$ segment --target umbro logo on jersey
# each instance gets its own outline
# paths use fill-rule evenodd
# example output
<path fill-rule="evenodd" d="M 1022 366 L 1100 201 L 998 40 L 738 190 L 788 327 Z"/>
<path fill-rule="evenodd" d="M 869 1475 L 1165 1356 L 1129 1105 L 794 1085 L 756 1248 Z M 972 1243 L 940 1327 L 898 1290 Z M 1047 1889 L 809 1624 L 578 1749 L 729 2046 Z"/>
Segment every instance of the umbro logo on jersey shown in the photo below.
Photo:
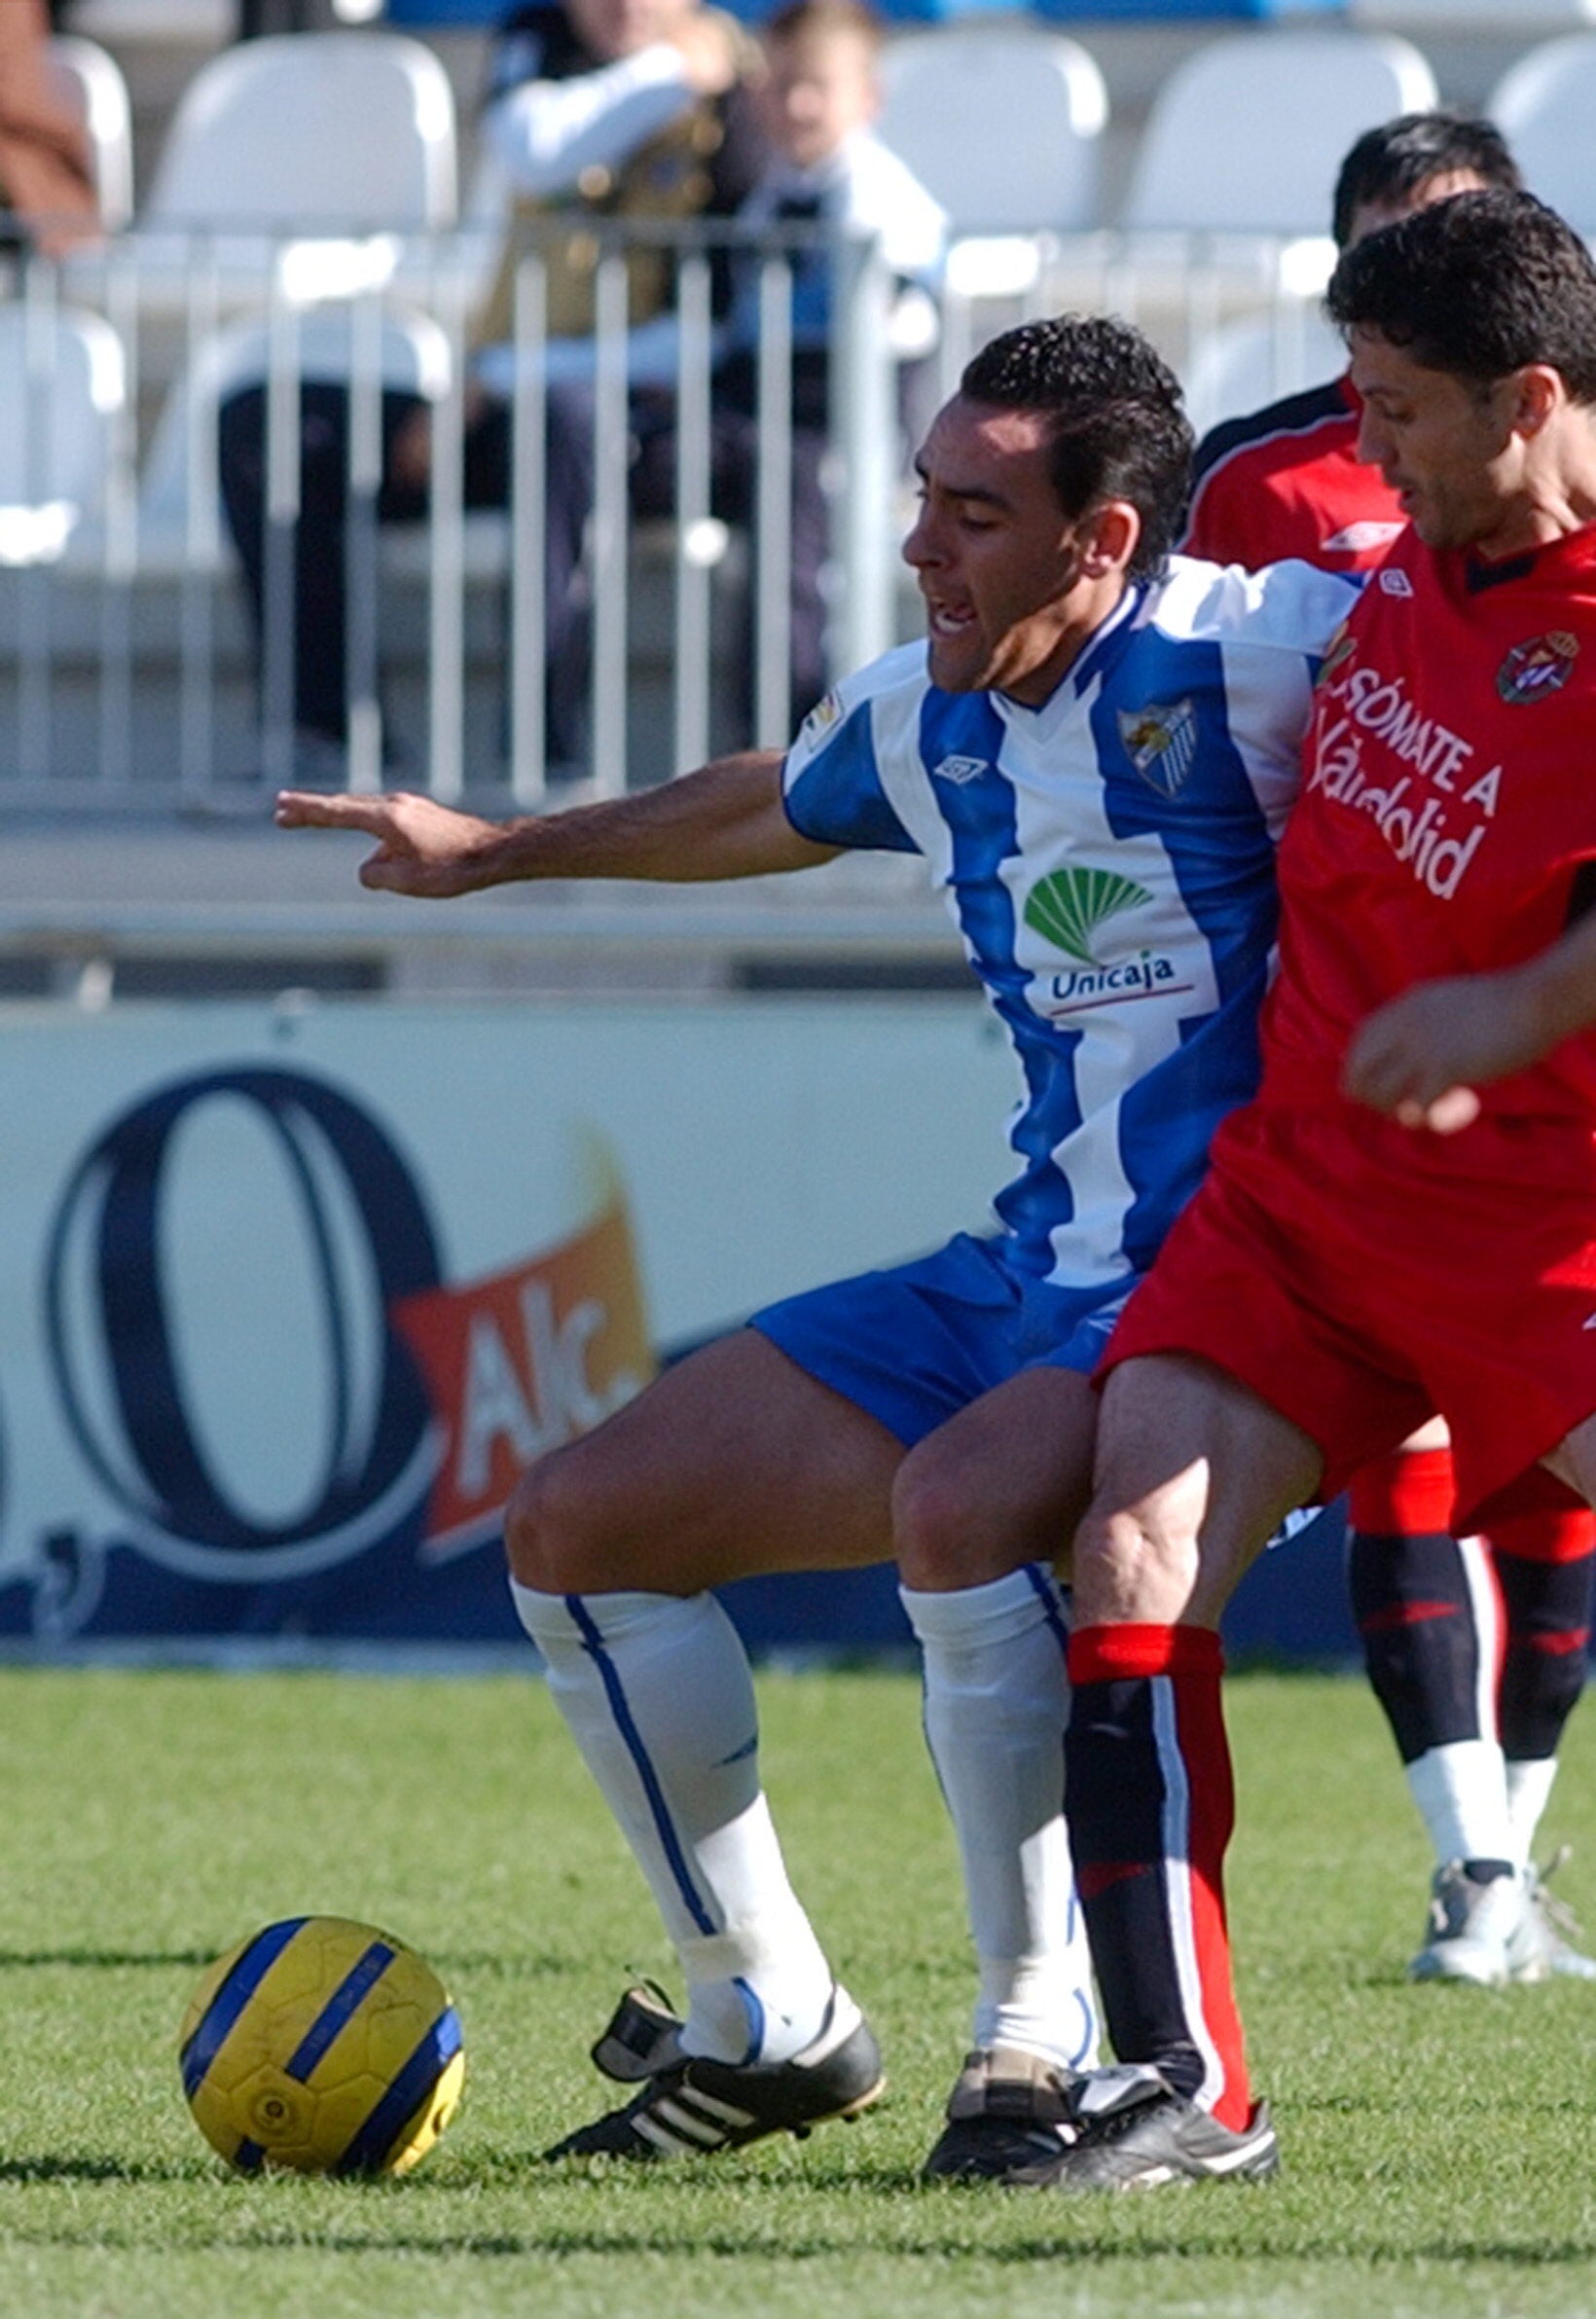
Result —
<path fill-rule="evenodd" d="M 1396 568 L 1382 568 L 1379 574 L 1379 585 L 1382 592 L 1394 598 L 1408 598 L 1413 597 L 1414 591 L 1406 572 Z"/>
<path fill-rule="evenodd" d="M 1404 530 L 1406 525 L 1401 521 L 1364 519 L 1352 522 L 1324 541 L 1323 552 L 1339 552 L 1351 554 L 1361 554 L 1389 544 Z"/>
<path fill-rule="evenodd" d="M 1137 711 L 1120 711 L 1117 719 L 1120 738 L 1135 771 L 1159 794 L 1172 801 L 1184 785 L 1194 759 L 1198 735 L 1198 721 L 1194 702 L 1188 696 L 1170 706 L 1150 705 Z"/>
<path fill-rule="evenodd" d="M 932 778 L 945 780 L 957 786 L 962 786 L 989 770 L 990 761 L 984 758 L 959 754 L 951 754 L 938 763 L 932 770 Z"/>
<path fill-rule="evenodd" d="M 1581 1332 L 1588 1332 L 1596 1329 L 1596 1314 L 1591 1314 L 1581 1324 Z"/>

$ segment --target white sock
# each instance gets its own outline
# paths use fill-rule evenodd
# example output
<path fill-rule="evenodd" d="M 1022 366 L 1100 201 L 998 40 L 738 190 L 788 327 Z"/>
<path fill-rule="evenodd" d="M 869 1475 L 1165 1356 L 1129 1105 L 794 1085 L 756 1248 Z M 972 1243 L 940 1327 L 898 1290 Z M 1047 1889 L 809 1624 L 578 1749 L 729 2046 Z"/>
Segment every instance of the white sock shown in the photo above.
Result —
<path fill-rule="evenodd" d="M 1515 1860 L 1518 1856 L 1508 1809 L 1506 1772 L 1500 1747 L 1494 1740 L 1474 1739 L 1443 1744 L 1431 1749 L 1404 1766 L 1410 1790 L 1433 1845 L 1437 1866 L 1456 1860 Z"/>
<path fill-rule="evenodd" d="M 1513 1848 L 1509 1856 L 1521 1870 L 1529 1864 L 1536 1833 L 1557 1774 L 1558 1760 L 1555 1756 L 1544 1758 L 1506 1760 L 1505 1769 L 1507 1803 Z"/>
<path fill-rule="evenodd" d="M 707 1592 L 686 1599 L 638 1591 L 559 1597 L 512 1583 L 516 1612 L 544 1658 L 550 1691 L 646 1877 L 689 1986 L 685 2050 L 734 2062 L 780 2062 L 803 2048 L 818 2032 L 832 1990 L 832 1975 L 788 1879 L 758 1776 L 756 1709 L 746 1656 L 730 1619 Z"/>
<path fill-rule="evenodd" d="M 1063 1739 L 1069 1705 L 1064 1608 L 1047 1566 L 1037 1563 L 977 1587 L 942 1592 L 899 1589 L 925 1655 L 925 1729 L 960 1847 L 969 1919 L 980 1970 L 972 2041 L 979 2048 L 1007 2044 L 1067 2066 L 1094 2066 L 1097 2025 L 1087 1948 L 1063 1817 Z"/>

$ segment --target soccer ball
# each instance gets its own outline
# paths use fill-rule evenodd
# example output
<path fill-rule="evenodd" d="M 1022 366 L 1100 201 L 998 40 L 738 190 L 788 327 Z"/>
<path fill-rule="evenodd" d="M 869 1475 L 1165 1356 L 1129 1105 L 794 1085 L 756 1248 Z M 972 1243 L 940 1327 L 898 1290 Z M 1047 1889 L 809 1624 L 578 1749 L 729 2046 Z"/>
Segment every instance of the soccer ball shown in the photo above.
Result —
<path fill-rule="evenodd" d="M 277 1921 L 242 1941 L 206 1971 L 189 2004 L 179 2035 L 179 2059 L 185 2095 L 205 2140 L 233 2166 L 248 2173 L 269 2167 L 345 2175 L 403 2174 L 430 2150 L 457 2108 L 465 2071 L 459 2019 L 445 1988 L 424 1961 L 401 1941 L 369 1926 L 340 1918 L 311 1916 Z"/>

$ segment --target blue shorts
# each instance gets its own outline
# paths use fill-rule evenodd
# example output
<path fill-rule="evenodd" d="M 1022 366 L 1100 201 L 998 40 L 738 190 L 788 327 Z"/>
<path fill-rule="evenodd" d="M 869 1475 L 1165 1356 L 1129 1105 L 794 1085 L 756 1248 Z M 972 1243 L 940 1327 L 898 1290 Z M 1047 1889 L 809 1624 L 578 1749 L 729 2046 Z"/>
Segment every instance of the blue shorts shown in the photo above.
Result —
<path fill-rule="evenodd" d="M 872 1415 L 909 1448 L 988 1391 L 1030 1368 L 1064 1367 L 1086 1375 L 1096 1367 L 1116 1319 L 1141 1276 L 1130 1274 L 1089 1287 L 1068 1288 L 1041 1281 L 1012 1263 L 1010 1243 L 960 1234 L 936 1254 L 894 1268 L 855 1276 L 762 1308 L 748 1322 L 802 1369 Z"/>

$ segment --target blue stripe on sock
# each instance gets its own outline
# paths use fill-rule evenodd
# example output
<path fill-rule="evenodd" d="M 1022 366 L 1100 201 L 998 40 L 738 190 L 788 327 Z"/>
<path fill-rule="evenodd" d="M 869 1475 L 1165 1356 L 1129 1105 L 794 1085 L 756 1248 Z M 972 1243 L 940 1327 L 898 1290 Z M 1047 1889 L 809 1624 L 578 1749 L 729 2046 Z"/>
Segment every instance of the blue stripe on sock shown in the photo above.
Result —
<path fill-rule="evenodd" d="M 323 2055 L 392 1962 L 396 1951 L 387 1942 L 373 1942 L 352 1967 L 302 2039 L 301 2044 L 285 2065 L 285 2075 L 301 2083 L 307 2081 Z"/>
<path fill-rule="evenodd" d="M 1040 1565 L 1030 1563 L 1023 1566 L 1024 1574 L 1043 1608 L 1045 1621 L 1057 1644 L 1062 1657 L 1068 1658 L 1069 1629 L 1058 1585 L 1048 1570 Z M 1072 1877 L 1066 1922 L 1066 1939 L 1074 1939 L 1079 1907 L 1078 1893 Z M 1094 2034 L 1091 2010 L 1087 2007 L 1089 2037 Z"/>
<path fill-rule="evenodd" d="M 454 2008 L 449 2007 L 427 2032 L 345 2149 L 334 2171 L 342 2175 L 379 2170 L 388 2158 L 403 2128 L 427 2098 L 461 2046 L 460 2026 Z"/>
<path fill-rule="evenodd" d="M 605 1650 L 601 1635 L 580 1595 L 565 1595 L 564 1604 L 581 1634 L 585 1648 L 598 1669 L 618 1730 L 635 1765 L 661 1845 L 684 1904 L 699 1932 L 709 1937 L 720 1931 L 696 1889 L 657 1776 L 628 1704 L 614 1663 Z"/>
<path fill-rule="evenodd" d="M 1098 2029 L 1095 2009 L 1087 1993 L 1078 1988 L 1072 1993 L 1082 2015 L 1082 2026 L 1080 2040 L 1069 2061 L 1069 2066 L 1079 2068 L 1097 2042 Z M 1072 1897 L 1071 1907 L 1072 1913 L 1075 1904 Z"/>
<path fill-rule="evenodd" d="M 744 1978 L 738 1977 L 732 1982 L 744 2006 L 749 2028 L 750 2040 L 740 2066 L 750 2066 L 757 2060 L 762 2048 L 765 2032 L 765 2011 L 762 2002 L 750 1984 Z"/>
<path fill-rule="evenodd" d="M 1023 1572 L 1043 1608 L 1046 1622 L 1063 1654 L 1067 1654 L 1069 1635 L 1056 1584 L 1043 1567 L 1034 1563 L 1023 1565 Z"/>
<path fill-rule="evenodd" d="M 269 1926 L 249 1944 L 221 1984 L 179 2058 L 185 2094 L 192 2101 L 222 2046 L 255 1993 L 264 1976 L 308 1919 L 303 1916 Z"/>

